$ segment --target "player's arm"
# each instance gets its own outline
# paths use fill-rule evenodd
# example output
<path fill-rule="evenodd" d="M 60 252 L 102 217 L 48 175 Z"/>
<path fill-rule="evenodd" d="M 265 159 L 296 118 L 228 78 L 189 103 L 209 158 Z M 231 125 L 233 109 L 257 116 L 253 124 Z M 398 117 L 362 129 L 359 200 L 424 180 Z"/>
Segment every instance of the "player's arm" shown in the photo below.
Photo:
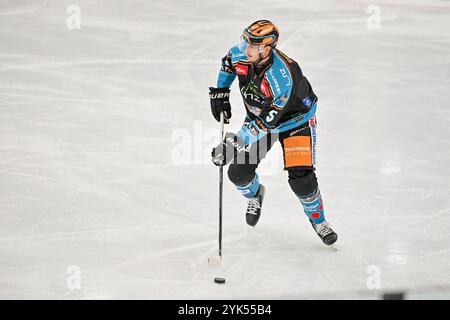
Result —
<path fill-rule="evenodd" d="M 229 119 L 231 118 L 231 106 L 229 101 L 230 93 L 230 87 L 236 77 L 236 74 L 232 66 L 231 57 L 231 49 L 227 54 L 222 60 L 221 67 L 218 78 L 217 83 L 217 87 L 210 87 L 210 93 L 211 111 L 214 117 L 218 121 L 220 121 L 220 113 L 223 112 L 224 113 L 225 123 L 229 123 Z"/>
<path fill-rule="evenodd" d="M 217 82 L 217 88 L 230 88 L 232 84 L 236 77 L 236 74 L 234 69 L 232 65 L 232 61 L 231 50 L 230 50 L 225 57 L 222 58 L 221 68 L 219 74 Z"/>

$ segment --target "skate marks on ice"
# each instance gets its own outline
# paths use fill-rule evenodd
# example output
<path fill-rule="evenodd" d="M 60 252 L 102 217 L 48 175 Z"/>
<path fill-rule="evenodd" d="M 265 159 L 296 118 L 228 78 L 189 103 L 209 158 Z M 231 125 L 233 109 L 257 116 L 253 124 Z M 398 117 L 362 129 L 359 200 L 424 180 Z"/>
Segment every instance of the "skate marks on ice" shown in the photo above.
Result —
<path fill-rule="evenodd" d="M 4 0 L 0 0 L 0 16 L 17 15 L 28 14 L 37 11 L 46 6 L 48 0 L 18 0 L 12 1 Z"/>
<path fill-rule="evenodd" d="M 385 233 L 397 231 L 401 229 L 406 228 L 434 220 L 444 215 L 446 215 L 450 214 L 450 208 L 448 208 L 443 210 L 439 210 L 440 212 L 433 215 L 427 216 L 429 217 L 419 219 L 396 226 L 385 228 L 381 230 L 364 234 L 364 235 L 355 239 L 348 240 L 340 243 L 342 246 L 354 243 L 372 237 L 381 235 Z"/>
<path fill-rule="evenodd" d="M 194 249 L 205 248 L 209 248 L 195 261 L 194 265 L 196 270 L 197 266 L 207 264 L 208 258 L 210 256 L 212 256 L 218 252 L 218 240 L 214 239 L 209 240 L 200 241 L 177 247 L 161 250 L 147 254 L 134 258 L 128 260 L 114 265 L 109 268 L 114 269 L 125 267 L 131 264 L 139 264 L 157 257 L 166 257 L 171 255 L 175 253 L 182 253 Z M 231 245 L 231 244 L 244 238 L 248 233 L 246 227 L 242 231 L 235 234 L 223 236 L 223 251 L 226 252 L 226 245 Z M 192 227 L 198 226 L 198 224 L 192 224 Z M 174 226 L 174 229 L 179 228 L 179 226 Z"/>

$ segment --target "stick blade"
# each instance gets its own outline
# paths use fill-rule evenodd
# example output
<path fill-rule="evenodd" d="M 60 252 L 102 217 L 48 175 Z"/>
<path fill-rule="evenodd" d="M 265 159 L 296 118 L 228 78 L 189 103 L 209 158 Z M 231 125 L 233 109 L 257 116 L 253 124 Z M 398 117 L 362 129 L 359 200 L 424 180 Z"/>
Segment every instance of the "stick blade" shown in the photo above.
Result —
<path fill-rule="evenodd" d="M 221 265 L 221 260 L 223 260 L 219 257 L 209 257 L 208 260 L 208 266 L 212 268 L 219 268 Z"/>

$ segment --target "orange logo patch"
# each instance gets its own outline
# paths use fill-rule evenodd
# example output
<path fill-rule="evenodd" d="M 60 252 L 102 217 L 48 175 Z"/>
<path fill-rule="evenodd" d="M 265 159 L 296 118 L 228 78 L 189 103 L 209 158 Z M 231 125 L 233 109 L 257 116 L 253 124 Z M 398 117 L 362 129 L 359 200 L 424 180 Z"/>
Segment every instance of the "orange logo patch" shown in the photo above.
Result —
<path fill-rule="evenodd" d="M 293 136 L 284 140 L 283 145 L 285 165 L 286 168 L 300 166 L 312 166 L 312 162 L 311 141 L 309 136 Z"/>

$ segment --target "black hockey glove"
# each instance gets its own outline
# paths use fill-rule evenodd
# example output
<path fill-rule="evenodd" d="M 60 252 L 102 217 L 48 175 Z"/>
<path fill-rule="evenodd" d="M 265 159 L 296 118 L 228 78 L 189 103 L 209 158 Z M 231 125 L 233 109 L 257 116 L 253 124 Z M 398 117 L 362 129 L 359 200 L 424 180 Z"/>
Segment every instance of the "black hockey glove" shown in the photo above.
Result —
<path fill-rule="evenodd" d="M 240 137 L 233 133 L 227 133 L 225 136 L 224 141 L 216 147 L 212 149 L 212 161 L 216 166 L 225 165 L 229 163 L 236 157 L 238 163 L 242 163 L 239 161 L 245 161 L 245 155 L 247 152 L 246 147 L 244 141 Z"/>
<path fill-rule="evenodd" d="M 219 123 L 220 119 L 220 112 L 224 112 L 224 123 L 229 123 L 229 120 L 232 116 L 231 112 L 231 108 L 229 100 L 230 94 L 230 89 L 226 88 L 218 88 L 210 87 L 210 96 L 211 110 L 214 117 Z"/>

